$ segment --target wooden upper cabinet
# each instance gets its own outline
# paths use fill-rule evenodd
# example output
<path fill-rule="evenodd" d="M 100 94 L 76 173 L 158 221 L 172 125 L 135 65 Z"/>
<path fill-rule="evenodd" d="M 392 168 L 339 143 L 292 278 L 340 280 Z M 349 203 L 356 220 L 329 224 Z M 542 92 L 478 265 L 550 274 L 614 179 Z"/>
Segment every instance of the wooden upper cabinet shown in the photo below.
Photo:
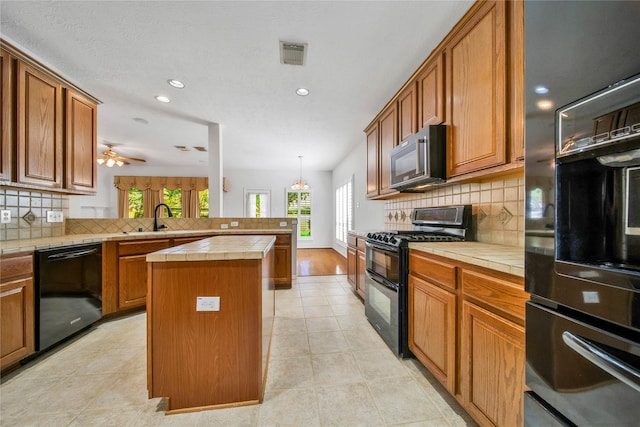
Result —
<path fill-rule="evenodd" d="M 63 188 L 62 168 L 63 158 L 62 121 L 62 86 L 57 80 L 30 66 L 19 60 L 17 66 L 17 79 L 18 89 L 16 101 L 17 121 L 16 137 L 17 141 L 17 182 L 55 189 Z"/>
<path fill-rule="evenodd" d="M 429 125 L 440 124 L 444 122 L 444 67 L 442 54 L 437 54 L 425 67 L 417 77 L 417 88 L 418 128 L 421 129 Z"/>
<path fill-rule="evenodd" d="M 379 137 L 379 127 L 377 121 L 365 130 L 367 141 L 366 139 L 367 149 L 367 192 L 366 196 L 370 198 L 378 196 L 378 190 L 379 186 L 378 177 L 378 173 L 379 167 L 378 163 L 379 155 L 379 145 L 378 141 Z"/>
<path fill-rule="evenodd" d="M 509 116 L 510 120 L 509 123 L 511 144 L 510 144 L 512 152 L 511 157 L 511 161 L 524 159 L 524 49 L 524 2 L 518 1 L 509 3 L 509 59 L 508 64 L 509 76 L 509 97 L 510 107 Z"/>
<path fill-rule="evenodd" d="M 11 63 L 12 59 L 8 52 L 0 48 L 0 121 L 1 137 L 0 146 L 0 180 L 11 180 L 12 176 L 12 160 L 13 156 L 12 137 L 14 128 L 13 119 L 13 99 L 11 91 L 12 83 L 12 67 Z"/>
<path fill-rule="evenodd" d="M 506 2 L 498 1 L 488 1 L 481 6 L 450 40 L 445 46 L 446 64 L 447 104 L 446 112 L 449 129 L 447 156 L 447 176 L 451 177 L 469 172 L 500 165 L 506 163 L 506 124 L 507 108 L 506 95 L 507 91 L 506 72 Z"/>
<path fill-rule="evenodd" d="M 390 188 L 391 173 L 390 168 L 391 164 L 390 159 L 390 153 L 393 148 L 398 145 L 398 130 L 397 126 L 398 118 L 398 111 L 396 105 L 392 104 L 382 115 L 379 122 L 379 143 L 380 147 L 379 151 L 380 155 L 379 164 L 379 195 L 385 195 L 394 194 L 398 192 Z"/>
<path fill-rule="evenodd" d="M 96 192 L 97 169 L 96 165 L 97 149 L 97 107 L 96 103 L 81 95 L 67 88 L 66 93 L 66 133 L 65 137 L 66 147 L 66 167 L 65 188 L 69 189 Z"/>
<path fill-rule="evenodd" d="M 418 131 L 417 116 L 417 90 L 416 83 L 411 83 L 400 95 L 398 99 L 399 137 L 399 142 L 414 134 Z"/>

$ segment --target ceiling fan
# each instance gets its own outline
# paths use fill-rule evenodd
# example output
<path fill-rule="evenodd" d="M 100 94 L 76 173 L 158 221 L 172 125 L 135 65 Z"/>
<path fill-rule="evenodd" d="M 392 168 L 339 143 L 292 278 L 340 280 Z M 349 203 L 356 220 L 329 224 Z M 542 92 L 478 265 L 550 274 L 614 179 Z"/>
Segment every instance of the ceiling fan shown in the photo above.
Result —
<path fill-rule="evenodd" d="M 108 167 L 112 167 L 116 165 L 121 168 L 124 165 L 130 165 L 129 161 L 147 162 L 146 160 L 138 158 L 122 156 L 116 152 L 112 150 L 113 146 L 112 144 L 105 144 L 108 150 L 104 150 L 101 155 L 99 155 L 96 162 L 100 165 L 104 164 Z"/>

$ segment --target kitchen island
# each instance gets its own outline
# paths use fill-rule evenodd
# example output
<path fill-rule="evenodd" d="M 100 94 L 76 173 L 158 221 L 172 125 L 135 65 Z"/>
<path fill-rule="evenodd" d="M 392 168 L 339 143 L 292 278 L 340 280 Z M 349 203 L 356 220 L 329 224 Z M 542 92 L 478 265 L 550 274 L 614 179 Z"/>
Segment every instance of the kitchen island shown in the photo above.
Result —
<path fill-rule="evenodd" d="M 147 315 L 147 365 L 149 398 L 167 397 L 167 414 L 260 403 L 263 399 L 275 305 L 275 289 L 272 276 L 275 236 L 217 236 L 147 254 L 148 272 Z"/>

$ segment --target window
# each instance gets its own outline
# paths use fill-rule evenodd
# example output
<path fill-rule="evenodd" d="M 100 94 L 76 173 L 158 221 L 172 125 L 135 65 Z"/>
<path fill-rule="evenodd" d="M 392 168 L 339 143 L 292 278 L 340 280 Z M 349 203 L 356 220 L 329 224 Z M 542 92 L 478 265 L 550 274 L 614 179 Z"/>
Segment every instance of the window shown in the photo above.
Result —
<path fill-rule="evenodd" d="M 138 189 L 133 188 L 128 191 L 128 218 L 142 218 L 144 213 L 143 204 L 143 191 Z"/>
<path fill-rule="evenodd" d="M 182 218 L 182 190 L 180 189 L 171 190 L 164 187 L 163 192 L 164 195 L 163 202 L 168 205 L 172 213 L 174 218 Z"/>
<path fill-rule="evenodd" d="M 353 229 L 353 193 L 352 189 L 353 185 L 353 177 L 351 177 L 348 182 L 336 189 L 336 196 L 335 200 L 336 212 L 335 219 L 336 239 L 346 244 L 347 242 L 347 232 Z"/>
<path fill-rule="evenodd" d="M 208 218 L 209 216 L 209 192 L 207 188 L 206 190 L 198 191 L 199 209 L 199 217 L 202 218 Z"/>
<path fill-rule="evenodd" d="M 312 214 L 311 201 L 311 192 L 307 190 L 301 191 L 287 191 L 287 217 L 298 219 L 298 239 L 312 239 L 311 218 Z"/>
<path fill-rule="evenodd" d="M 270 216 L 270 190 L 245 190 L 245 216 L 252 218 L 266 218 Z"/>

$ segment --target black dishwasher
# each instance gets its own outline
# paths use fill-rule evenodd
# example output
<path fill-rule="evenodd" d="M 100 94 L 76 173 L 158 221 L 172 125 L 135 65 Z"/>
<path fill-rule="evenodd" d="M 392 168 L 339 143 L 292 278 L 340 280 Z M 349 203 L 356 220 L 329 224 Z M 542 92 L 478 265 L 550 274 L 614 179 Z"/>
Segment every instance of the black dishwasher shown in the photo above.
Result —
<path fill-rule="evenodd" d="M 67 246 L 35 251 L 35 341 L 36 351 L 44 350 L 87 327 L 102 317 L 102 248 L 101 243 L 92 243 Z"/>

